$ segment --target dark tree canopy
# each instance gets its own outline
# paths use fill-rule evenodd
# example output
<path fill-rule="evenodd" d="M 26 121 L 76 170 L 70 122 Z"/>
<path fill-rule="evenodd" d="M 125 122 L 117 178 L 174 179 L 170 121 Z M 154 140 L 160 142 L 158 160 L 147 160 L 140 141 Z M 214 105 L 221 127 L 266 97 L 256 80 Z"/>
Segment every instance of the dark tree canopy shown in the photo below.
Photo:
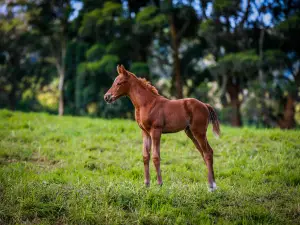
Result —
<path fill-rule="evenodd" d="M 36 0 L 28 1 L 19 0 L 8 2 L 1 2 L 0 23 L 0 107 L 22 110 L 48 111 L 52 113 L 96 116 L 133 118 L 133 108 L 129 100 L 125 98 L 119 101 L 113 106 L 107 106 L 103 100 L 103 95 L 115 78 L 117 65 L 122 64 L 138 76 L 147 78 L 158 88 L 160 93 L 171 98 L 194 97 L 214 105 L 218 111 L 222 122 L 236 126 L 249 125 L 271 127 L 292 128 L 299 124 L 300 54 L 299 38 L 300 30 L 300 2 L 295 0 L 274 1 L 234 0 L 167 1 L 150 0 L 129 1 L 118 0 L 102 1 L 86 0 L 72 0 L 68 1 L 56 0 Z"/>

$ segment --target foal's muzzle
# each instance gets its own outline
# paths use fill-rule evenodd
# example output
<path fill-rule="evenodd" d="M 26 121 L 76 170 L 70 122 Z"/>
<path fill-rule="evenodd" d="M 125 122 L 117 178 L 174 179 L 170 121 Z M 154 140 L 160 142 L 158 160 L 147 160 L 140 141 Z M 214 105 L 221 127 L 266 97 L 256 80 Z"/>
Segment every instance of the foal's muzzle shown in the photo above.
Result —
<path fill-rule="evenodd" d="M 104 100 L 108 103 L 112 103 L 114 99 L 113 95 L 109 93 L 108 93 L 104 95 Z"/>

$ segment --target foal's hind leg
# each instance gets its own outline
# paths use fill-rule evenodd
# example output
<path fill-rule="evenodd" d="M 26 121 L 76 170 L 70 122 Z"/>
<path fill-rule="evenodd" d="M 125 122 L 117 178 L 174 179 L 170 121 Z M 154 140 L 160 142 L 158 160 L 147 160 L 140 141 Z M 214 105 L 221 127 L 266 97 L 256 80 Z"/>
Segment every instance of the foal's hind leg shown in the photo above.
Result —
<path fill-rule="evenodd" d="M 216 185 L 214 177 L 213 162 L 213 151 L 208 142 L 206 136 L 206 134 L 200 132 L 195 129 L 191 131 L 191 130 L 187 128 L 185 131 L 186 131 L 186 133 L 189 137 L 194 143 L 197 149 L 198 149 L 202 156 L 206 164 L 208 171 L 208 179 L 209 187 L 210 191 L 214 191 L 216 189 Z"/>
<path fill-rule="evenodd" d="M 188 126 L 185 130 L 186 135 L 192 140 L 195 146 L 201 154 L 204 160 L 204 158 L 203 152 L 199 144 L 193 135 L 190 129 L 189 128 Z"/>

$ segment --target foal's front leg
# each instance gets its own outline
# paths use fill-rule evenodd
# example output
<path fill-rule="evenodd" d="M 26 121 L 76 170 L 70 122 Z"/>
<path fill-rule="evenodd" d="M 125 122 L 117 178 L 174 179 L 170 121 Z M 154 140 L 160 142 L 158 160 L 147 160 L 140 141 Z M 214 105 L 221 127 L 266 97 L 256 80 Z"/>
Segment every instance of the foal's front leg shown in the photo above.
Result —
<path fill-rule="evenodd" d="M 144 182 L 146 186 L 149 186 L 150 184 L 150 178 L 149 167 L 150 155 L 151 143 L 151 139 L 150 135 L 143 131 L 143 152 L 144 170 L 144 175 L 145 179 Z"/>
<path fill-rule="evenodd" d="M 157 176 L 157 181 L 159 185 L 162 185 L 162 180 L 160 168 L 160 143 L 161 133 L 162 133 L 161 129 L 152 129 L 150 133 L 152 141 L 152 159 L 156 170 Z"/>

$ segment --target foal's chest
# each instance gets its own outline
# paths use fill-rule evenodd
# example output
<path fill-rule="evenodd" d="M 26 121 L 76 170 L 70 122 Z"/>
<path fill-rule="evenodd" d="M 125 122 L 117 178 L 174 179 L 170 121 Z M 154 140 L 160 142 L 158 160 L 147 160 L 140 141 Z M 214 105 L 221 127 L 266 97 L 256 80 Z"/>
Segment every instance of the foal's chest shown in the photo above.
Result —
<path fill-rule="evenodd" d="M 147 131 L 150 129 L 151 123 L 151 119 L 150 121 L 149 116 L 145 116 L 146 114 L 147 113 L 142 110 L 138 109 L 136 109 L 135 112 L 135 119 L 137 122 L 140 128 Z"/>

